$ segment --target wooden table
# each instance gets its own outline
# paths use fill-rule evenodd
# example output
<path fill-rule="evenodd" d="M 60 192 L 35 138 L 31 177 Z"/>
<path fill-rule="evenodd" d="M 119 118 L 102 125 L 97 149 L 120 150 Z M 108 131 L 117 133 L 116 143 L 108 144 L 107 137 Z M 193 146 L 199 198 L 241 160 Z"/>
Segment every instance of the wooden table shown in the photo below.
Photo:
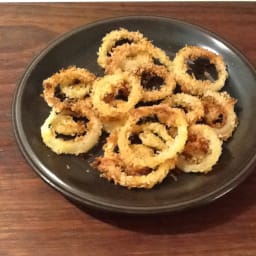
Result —
<path fill-rule="evenodd" d="M 13 135 L 11 121 L 11 107 L 12 97 L 18 81 L 33 57 L 37 54 L 52 40 L 58 36 L 78 26 L 104 18 L 136 14 L 157 15 L 180 19 L 200 25 L 209 30 L 214 32 L 234 45 L 256 66 L 256 3 L 86 3 L 82 4 L 1 4 L 0 27 L 0 256 L 13 256 L 40 255 L 44 256 L 69 255 L 84 255 L 88 256 L 105 255 L 191 255 L 198 256 L 202 255 L 215 256 L 256 256 L 256 172 L 252 173 L 246 181 L 228 195 L 210 205 L 180 213 L 163 216 L 148 217 L 120 216 L 85 210 L 74 205 L 40 179 L 24 159 L 17 146 Z"/>

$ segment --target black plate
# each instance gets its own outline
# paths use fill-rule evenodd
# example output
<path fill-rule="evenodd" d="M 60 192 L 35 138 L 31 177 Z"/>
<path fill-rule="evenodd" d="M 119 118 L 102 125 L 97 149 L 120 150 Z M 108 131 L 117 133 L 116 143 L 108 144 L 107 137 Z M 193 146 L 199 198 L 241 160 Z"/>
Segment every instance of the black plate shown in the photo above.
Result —
<path fill-rule="evenodd" d="M 13 103 L 13 121 L 16 138 L 24 155 L 33 168 L 45 181 L 68 197 L 83 204 L 110 211 L 126 213 L 147 214 L 169 212 L 183 209 L 212 201 L 220 197 L 238 185 L 255 167 L 256 157 L 256 131 L 254 102 L 256 102 L 256 75 L 254 69 L 238 51 L 228 43 L 211 33 L 196 26 L 176 20 L 157 17 L 141 17 L 133 16 L 106 20 L 87 25 L 69 32 L 56 40 L 36 57 L 26 71 L 17 88 Z M 171 58 L 182 47 L 186 45 L 196 45 L 206 47 L 222 55 L 228 67 L 229 77 L 224 89 L 228 91 L 232 96 L 238 99 L 236 107 L 240 123 L 232 139 L 225 143 L 221 159 L 209 175 L 184 174 L 179 176 L 176 182 L 170 177 L 166 178 L 163 183 L 150 190 L 130 190 L 117 186 L 99 177 L 99 173 L 91 169 L 89 164 L 95 155 L 99 154 L 101 149 L 100 144 L 88 154 L 79 157 L 63 155 L 59 156 L 51 152 L 42 142 L 40 135 L 40 128 L 49 113 L 49 108 L 40 96 L 42 92 L 42 80 L 48 77 L 61 68 L 73 65 L 87 68 L 98 75 L 103 74 L 96 61 L 97 57 L 96 53 L 100 45 L 102 37 L 108 32 L 121 27 L 131 30 L 139 30 L 155 44 L 165 50 Z"/>

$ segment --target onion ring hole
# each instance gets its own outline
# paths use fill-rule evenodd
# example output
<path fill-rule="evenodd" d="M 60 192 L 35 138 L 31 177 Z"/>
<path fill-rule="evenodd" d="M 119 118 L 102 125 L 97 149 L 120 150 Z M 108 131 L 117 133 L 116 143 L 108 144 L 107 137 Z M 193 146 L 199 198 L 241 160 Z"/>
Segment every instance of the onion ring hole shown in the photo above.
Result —
<path fill-rule="evenodd" d="M 124 39 L 119 39 L 121 40 L 116 41 L 114 45 L 107 54 L 108 57 L 112 56 L 111 55 L 111 54 L 115 48 L 124 44 L 129 44 L 133 43 L 133 40 L 129 40 L 128 38 L 122 38 Z"/>
<path fill-rule="evenodd" d="M 159 90 L 162 85 L 163 85 L 164 81 L 165 80 L 161 77 L 155 74 L 143 71 L 141 77 L 141 83 L 142 87 L 146 90 Z"/>
<path fill-rule="evenodd" d="M 209 59 L 207 58 L 203 58 L 199 57 L 198 59 L 192 60 L 188 59 L 187 62 L 187 68 L 188 66 L 187 72 L 190 76 L 194 76 L 197 80 L 209 80 L 213 82 L 217 80 L 218 78 L 218 73 L 214 64 L 210 63 Z"/>

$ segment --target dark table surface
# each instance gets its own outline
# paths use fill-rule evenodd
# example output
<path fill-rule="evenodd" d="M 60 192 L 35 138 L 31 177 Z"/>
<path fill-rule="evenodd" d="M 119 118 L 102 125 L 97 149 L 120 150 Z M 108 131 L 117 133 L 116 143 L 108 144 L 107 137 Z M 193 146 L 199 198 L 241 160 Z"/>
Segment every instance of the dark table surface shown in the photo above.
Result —
<path fill-rule="evenodd" d="M 13 134 L 11 122 L 11 106 L 13 93 L 21 76 L 32 59 L 52 40 L 75 27 L 105 18 L 130 15 L 156 15 L 179 19 L 199 25 L 215 33 L 232 44 L 242 52 L 255 68 L 256 64 L 256 3 L 204 3 L 101 3 L 57 4 L 0 4 L 1 13 L 0 18 L 0 252 L 0 256 L 33 255 L 87 255 L 180 255 L 256 256 L 256 172 L 252 173 L 239 187 L 224 197 L 209 205 L 183 212 L 164 216 L 144 217 L 112 215 L 85 209 L 72 203 L 40 179 L 25 160 L 17 146 Z"/>

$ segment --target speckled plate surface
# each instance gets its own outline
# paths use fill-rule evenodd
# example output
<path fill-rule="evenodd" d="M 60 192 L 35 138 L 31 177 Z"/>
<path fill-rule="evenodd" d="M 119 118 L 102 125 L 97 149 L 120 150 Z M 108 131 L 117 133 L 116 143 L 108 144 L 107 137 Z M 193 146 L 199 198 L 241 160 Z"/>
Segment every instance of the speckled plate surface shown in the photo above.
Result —
<path fill-rule="evenodd" d="M 36 172 L 49 184 L 69 198 L 78 202 L 98 209 L 122 213 L 139 214 L 152 214 L 170 212 L 196 206 L 213 201 L 236 187 L 254 169 L 256 160 L 256 127 L 255 123 L 256 81 L 255 71 L 241 53 L 228 43 L 217 36 L 199 27 L 180 21 L 158 17 L 142 16 L 144 17 L 132 16 L 105 20 L 83 26 L 64 35 L 53 42 L 34 59 L 17 86 L 13 102 L 13 122 L 14 132 L 19 146 L 26 159 Z M 167 177 L 163 183 L 150 190 L 130 190 L 117 186 L 99 177 L 99 173 L 91 168 L 89 164 L 95 156 L 101 153 L 101 142 L 92 151 L 87 154 L 79 156 L 57 155 L 52 152 L 43 144 L 40 134 L 40 127 L 49 114 L 49 108 L 40 95 L 42 91 L 42 80 L 50 76 L 61 68 L 73 65 L 86 68 L 98 75 L 104 74 L 97 64 L 97 52 L 102 38 L 107 32 L 121 27 L 131 30 L 139 30 L 156 45 L 164 50 L 172 58 L 177 51 L 185 45 L 197 45 L 206 47 L 222 55 L 227 63 L 229 74 L 229 78 L 224 88 L 234 97 L 238 99 L 236 107 L 240 123 L 232 139 L 224 144 L 223 153 L 220 160 L 212 172 L 207 175 L 181 174 L 175 182 L 171 177 Z"/>

